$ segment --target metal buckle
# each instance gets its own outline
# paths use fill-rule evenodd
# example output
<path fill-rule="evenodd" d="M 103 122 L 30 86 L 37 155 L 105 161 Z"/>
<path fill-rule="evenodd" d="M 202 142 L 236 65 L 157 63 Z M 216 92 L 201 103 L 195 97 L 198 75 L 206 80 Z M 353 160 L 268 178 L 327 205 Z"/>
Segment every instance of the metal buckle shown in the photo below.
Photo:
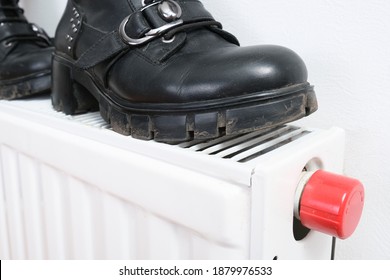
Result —
<path fill-rule="evenodd" d="M 126 34 L 126 26 L 131 16 L 130 14 L 129 16 L 125 18 L 122 22 L 119 27 L 119 33 L 122 39 L 125 43 L 129 45 L 134 46 L 140 45 L 148 42 L 161 35 L 165 32 L 177 26 L 179 26 L 183 24 L 185 22 L 181 19 L 174 21 L 166 24 L 160 27 L 153 29 L 152 29 L 145 34 L 144 37 L 140 38 L 132 38 Z M 162 1 L 157 1 L 143 7 L 140 11 L 141 12 L 153 6 L 163 3 L 166 0 L 160 0 Z"/>

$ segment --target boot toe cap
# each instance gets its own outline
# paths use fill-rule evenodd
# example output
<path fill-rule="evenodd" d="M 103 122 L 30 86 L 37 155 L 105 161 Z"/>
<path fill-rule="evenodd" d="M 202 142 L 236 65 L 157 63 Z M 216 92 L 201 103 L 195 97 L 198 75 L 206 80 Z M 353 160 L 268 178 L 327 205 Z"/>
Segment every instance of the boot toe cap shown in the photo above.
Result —
<path fill-rule="evenodd" d="M 51 57 L 53 50 L 52 48 L 47 48 L 39 50 L 32 52 L 21 53 L 17 53 L 14 55 L 10 55 L 7 60 L 2 62 L 1 68 L 4 68 L 1 72 L 1 80 L 13 80 L 22 79 L 29 76 L 39 75 L 43 73 L 47 73 L 51 72 Z"/>
<path fill-rule="evenodd" d="M 226 97 L 235 97 L 243 94 L 260 93 L 282 88 L 293 85 L 302 84 L 307 82 L 307 72 L 306 67 L 302 59 L 295 53 L 287 48 L 276 46 L 261 46 L 255 47 L 229 48 L 216 53 L 213 58 L 212 53 L 207 57 L 192 70 L 192 75 L 188 75 L 185 81 L 183 81 L 182 94 L 186 92 L 190 92 L 189 88 L 195 88 L 197 84 L 201 84 L 203 91 L 221 98 Z"/>
<path fill-rule="evenodd" d="M 150 69 L 143 67 L 129 71 L 128 65 L 142 65 L 133 59 L 124 59 L 115 66 L 110 78 L 110 86 L 116 94 L 122 98 L 131 102 L 162 103 L 184 103 L 238 97 L 248 94 L 260 94 L 290 86 L 307 83 L 307 71 L 304 62 L 295 52 L 280 46 L 267 45 L 265 46 L 243 47 L 228 47 L 211 51 L 206 53 L 194 53 L 178 56 L 173 60 L 161 65 L 159 71 L 155 71 L 155 65 L 150 65 Z"/>

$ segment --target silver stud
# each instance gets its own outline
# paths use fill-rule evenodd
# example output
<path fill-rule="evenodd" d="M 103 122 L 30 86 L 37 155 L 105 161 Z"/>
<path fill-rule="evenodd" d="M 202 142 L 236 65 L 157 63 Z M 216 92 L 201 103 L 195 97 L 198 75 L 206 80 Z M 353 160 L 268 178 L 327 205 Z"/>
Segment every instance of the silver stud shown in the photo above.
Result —
<path fill-rule="evenodd" d="M 70 36 L 68 40 L 70 41 L 68 42 L 72 42 L 73 41 L 73 37 Z"/>
<path fill-rule="evenodd" d="M 74 18 L 71 18 L 70 20 L 71 24 L 74 20 Z"/>
<path fill-rule="evenodd" d="M 162 18 L 169 22 L 173 21 L 181 17 L 182 13 L 182 10 L 179 4 L 172 0 L 165 0 L 167 1 L 162 1 L 158 6 L 158 10 Z"/>
<path fill-rule="evenodd" d="M 73 23 L 71 28 L 76 28 L 76 25 L 74 24 Z"/>
<path fill-rule="evenodd" d="M 73 49 L 72 48 L 71 46 L 68 46 L 68 50 L 69 52 Z"/>
<path fill-rule="evenodd" d="M 174 42 L 175 38 L 175 36 L 171 37 L 173 38 L 167 39 L 163 37 L 162 38 L 162 42 L 166 44 L 170 44 L 170 43 Z"/>
<path fill-rule="evenodd" d="M 66 36 L 66 39 L 69 39 L 70 37 L 70 35 L 68 33 Z"/>
<path fill-rule="evenodd" d="M 81 17 L 80 16 L 78 13 L 74 16 L 77 18 Z"/>
<path fill-rule="evenodd" d="M 34 32 L 38 32 L 39 30 L 37 26 L 33 25 L 32 26 L 31 25 L 32 29 Z"/>
<path fill-rule="evenodd" d="M 4 41 L 3 43 L 4 47 L 8 48 L 11 47 L 12 47 L 13 43 L 11 42 Z"/>
<path fill-rule="evenodd" d="M 76 11 L 76 8 L 74 6 L 72 10 L 75 11 Z"/>
<path fill-rule="evenodd" d="M 80 25 L 81 23 L 81 21 L 79 19 L 77 22 L 77 25 Z"/>
<path fill-rule="evenodd" d="M 75 27 L 73 30 L 74 33 L 77 33 L 78 31 L 77 27 L 76 29 Z"/>

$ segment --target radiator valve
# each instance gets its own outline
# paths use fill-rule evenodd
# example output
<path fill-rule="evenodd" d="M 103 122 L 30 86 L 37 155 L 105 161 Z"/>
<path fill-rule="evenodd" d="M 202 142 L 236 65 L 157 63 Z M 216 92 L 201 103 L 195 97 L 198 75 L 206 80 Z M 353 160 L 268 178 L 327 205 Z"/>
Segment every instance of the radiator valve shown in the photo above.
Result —
<path fill-rule="evenodd" d="M 294 213 L 295 217 L 299 219 L 304 226 L 310 229 L 318 231 L 341 239 L 345 239 L 351 236 L 357 227 L 362 213 L 364 202 L 364 188 L 362 184 L 359 180 L 335 174 L 321 170 L 313 172 L 304 172 L 297 189 L 295 202 Z"/>

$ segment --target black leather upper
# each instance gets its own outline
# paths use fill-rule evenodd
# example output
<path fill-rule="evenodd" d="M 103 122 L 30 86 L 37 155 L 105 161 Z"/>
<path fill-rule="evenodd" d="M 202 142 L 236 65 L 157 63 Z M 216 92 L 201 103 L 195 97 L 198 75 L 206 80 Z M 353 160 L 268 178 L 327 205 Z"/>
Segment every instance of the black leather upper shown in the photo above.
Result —
<path fill-rule="evenodd" d="M 50 39 L 44 31 L 35 25 L 29 23 L 23 15 L 23 10 L 18 7 L 18 1 L 12 0 L 1 0 L 0 5 L 0 82 L 10 81 L 37 74 L 51 71 L 51 54 L 53 50 Z"/>
<path fill-rule="evenodd" d="M 145 63 L 145 57 L 137 52 L 129 52 L 116 63 L 110 72 L 108 80 L 109 88 L 123 99 L 133 102 L 161 102 L 168 103 L 200 101 L 230 97 L 242 96 L 280 88 L 289 85 L 305 82 L 307 74 L 302 60 L 291 51 L 283 47 L 271 46 L 264 46 L 260 49 L 256 47 L 245 47 L 241 48 L 234 46 L 228 45 L 221 48 L 206 52 L 177 55 L 171 62 L 156 64 L 150 61 Z M 136 68 L 129 68 L 128 65 L 143 65 Z M 138 81 L 130 83 L 128 81 Z"/>
<path fill-rule="evenodd" d="M 146 43 L 138 46 L 128 46 L 118 31 L 119 26 L 126 17 L 132 15 L 126 26 L 126 34 L 131 37 L 142 38 L 149 31 L 169 23 L 162 18 L 155 7 L 140 12 L 142 0 L 101 1 L 71 0 L 68 4 L 64 15 L 57 30 L 55 43 L 57 54 L 73 62 L 79 68 L 86 69 L 98 84 L 109 92 L 113 99 L 121 103 L 178 103 L 204 101 L 215 99 L 239 97 L 250 94 L 259 94 L 288 86 L 307 83 L 307 71 L 302 59 L 291 50 L 277 46 L 269 46 L 239 47 L 237 39 L 232 35 L 219 28 L 211 15 L 198 0 L 176 0 L 183 9 L 182 19 L 184 23 L 180 28 L 174 28 Z M 81 21 L 76 33 L 69 31 L 70 23 L 76 14 Z M 164 42 L 163 37 L 166 33 L 170 35 L 172 42 Z M 72 35 L 72 43 L 65 39 L 68 35 Z"/>

